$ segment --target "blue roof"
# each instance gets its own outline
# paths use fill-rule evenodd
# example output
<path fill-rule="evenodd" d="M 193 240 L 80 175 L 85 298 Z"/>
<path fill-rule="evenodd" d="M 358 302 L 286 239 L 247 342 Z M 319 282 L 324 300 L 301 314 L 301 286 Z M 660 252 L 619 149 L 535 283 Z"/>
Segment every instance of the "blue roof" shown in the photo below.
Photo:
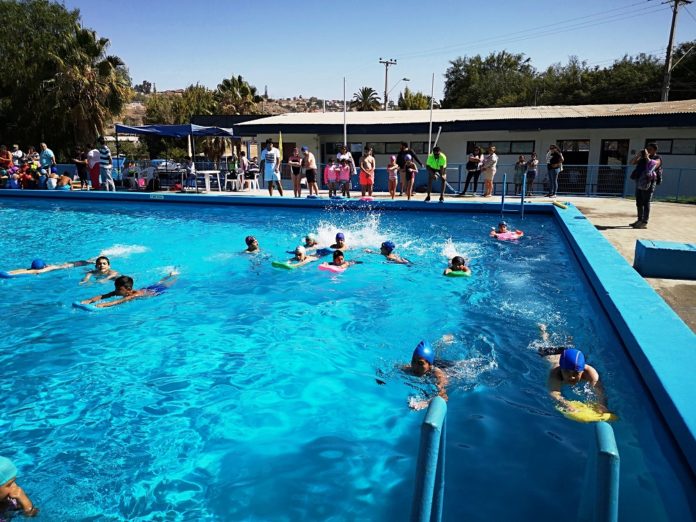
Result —
<path fill-rule="evenodd" d="M 213 136 L 234 137 L 232 128 L 209 127 L 190 124 L 172 125 L 156 125 L 128 126 L 116 123 L 115 127 L 116 133 L 149 135 L 182 138 L 189 136 Z"/>

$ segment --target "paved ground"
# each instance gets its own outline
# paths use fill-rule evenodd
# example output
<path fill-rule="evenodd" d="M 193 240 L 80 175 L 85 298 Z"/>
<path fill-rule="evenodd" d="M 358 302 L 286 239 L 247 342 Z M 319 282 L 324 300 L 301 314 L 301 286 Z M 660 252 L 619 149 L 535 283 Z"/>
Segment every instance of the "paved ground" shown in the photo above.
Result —
<path fill-rule="evenodd" d="M 657 202 L 653 203 L 649 227 L 643 230 L 632 229 L 628 224 L 636 220 L 635 201 L 619 198 L 560 197 L 558 201 L 571 201 L 596 226 L 626 260 L 632 266 L 634 256 L 636 239 L 646 239 L 696 243 L 696 205 Z M 646 278 L 649 283 L 675 311 L 692 330 L 696 333 L 696 281 L 658 279 Z M 225 192 L 224 195 L 269 196 L 267 190 L 240 192 Z M 447 201 L 466 202 L 500 200 L 496 198 L 485 199 L 480 197 L 452 198 L 448 197 Z M 421 202 L 424 198 L 424 194 L 418 194 L 413 198 Z M 386 193 L 379 193 L 374 196 L 380 199 L 388 197 Z M 532 198 L 534 202 L 551 200 L 544 198 Z M 285 197 L 292 197 L 292 192 L 285 189 Z M 214 190 L 210 195 L 221 195 Z M 360 193 L 353 191 L 354 198 Z M 437 202 L 437 194 L 433 199 Z M 323 190 L 320 195 L 326 195 Z"/>

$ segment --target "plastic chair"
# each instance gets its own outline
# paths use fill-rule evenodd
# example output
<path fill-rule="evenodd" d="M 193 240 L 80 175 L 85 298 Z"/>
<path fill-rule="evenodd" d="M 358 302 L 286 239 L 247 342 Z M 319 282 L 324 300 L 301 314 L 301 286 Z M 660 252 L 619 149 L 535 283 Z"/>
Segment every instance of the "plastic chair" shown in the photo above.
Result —
<path fill-rule="evenodd" d="M 248 183 L 250 190 L 254 189 L 258 190 L 260 189 L 259 180 L 258 182 L 259 171 L 247 172 L 252 175 L 253 173 L 254 177 L 250 179 L 245 179 L 243 174 L 238 177 L 239 190 L 242 190 L 246 183 Z"/>
<path fill-rule="evenodd" d="M 230 191 L 234 190 L 238 190 L 238 176 L 236 173 L 229 171 L 225 171 L 224 176 L 223 186 L 223 190 L 227 190 L 228 183 L 231 186 Z"/>

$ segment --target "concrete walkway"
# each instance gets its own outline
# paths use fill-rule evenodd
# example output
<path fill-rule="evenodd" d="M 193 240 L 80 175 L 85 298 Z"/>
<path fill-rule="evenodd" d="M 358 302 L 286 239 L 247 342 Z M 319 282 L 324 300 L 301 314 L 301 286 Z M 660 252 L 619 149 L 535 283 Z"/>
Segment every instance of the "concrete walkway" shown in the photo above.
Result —
<path fill-rule="evenodd" d="M 652 204 L 650 223 L 648 229 L 638 230 L 631 228 L 628 224 L 636 220 L 636 209 L 634 200 L 619 198 L 602 198 L 566 197 L 560 196 L 557 201 L 573 203 L 594 224 L 632 267 L 636 240 L 643 239 L 696 243 L 696 205 L 658 202 Z M 696 332 L 696 281 L 658 279 L 646 278 L 646 280 L 694 332 Z M 208 194 L 212 196 L 243 196 L 247 197 L 268 196 L 267 189 L 238 192 L 222 192 L 212 191 Z M 491 198 L 473 197 L 456 197 L 446 196 L 446 202 L 500 202 L 499 195 Z M 529 200 L 535 202 L 552 202 L 550 198 L 534 197 Z M 387 199 L 390 195 L 381 192 L 374 194 L 375 199 Z M 417 193 L 412 200 L 423 201 L 425 194 Z M 292 190 L 284 189 L 284 198 L 292 198 Z M 431 198 L 436 206 L 439 194 L 434 194 Z M 353 198 L 360 197 L 360 191 L 352 191 Z M 327 196 L 326 191 L 320 191 L 320 196 Z M 400 201 L 405 201 L 405 197 L 396 197 Z M 519 198 L 511 198 L 510 202 L 516 202 Z M 303 196 L 308 193 L 303 187 Z M 278 193 L 274 190 L 274 197 L 278 197 Z"/>

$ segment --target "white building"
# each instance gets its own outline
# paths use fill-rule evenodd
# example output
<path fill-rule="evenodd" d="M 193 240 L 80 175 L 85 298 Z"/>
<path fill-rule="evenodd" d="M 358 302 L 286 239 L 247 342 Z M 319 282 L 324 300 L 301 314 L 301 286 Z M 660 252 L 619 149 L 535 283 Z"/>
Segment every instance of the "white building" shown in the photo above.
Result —
<path fill-rule="evenodd" d="M 525 107 L 474 109 L 444 109 L 432 111 L 432 141 L 441 128 L 438 144 L 448 157 L 448 181 L 456 185 L 460 167 L 475 144 L 483 146 L 495 145 L 499 156 L 499 172 L 506 172 L 512 177 L 511 166 L 519 156 L 537 152 L 542 163 L 549 145 L 556 144 L 562 148 L 565 159 L 566 192 L 598 194 L 621 194 L 628 185 L 625 179 L 630 171 L 630 159 L 649 142 L 656 142 L 665 167 L 665 181 L 658 189 L 658 195 L 696 195 L 696 100 L 631 104 Z M 374 148 L 378 166 L 386 166 L 389 156 L 398 152 L 400 142 L 405 141 L 425 161 L 429 137 L 430 111 L 346 112 L 346 140 L 351 151 L 358 157 L 367 143 Z M 235 134 L 262 143 L 270 136 L 276 144 L 282 131 L 284 159 L 288 157 L 294 146 L 307 145 L 322 163 L 332 156 L 344 141 L 344 113 L 289 113 L 240 123 L 234 126 Z"/>

